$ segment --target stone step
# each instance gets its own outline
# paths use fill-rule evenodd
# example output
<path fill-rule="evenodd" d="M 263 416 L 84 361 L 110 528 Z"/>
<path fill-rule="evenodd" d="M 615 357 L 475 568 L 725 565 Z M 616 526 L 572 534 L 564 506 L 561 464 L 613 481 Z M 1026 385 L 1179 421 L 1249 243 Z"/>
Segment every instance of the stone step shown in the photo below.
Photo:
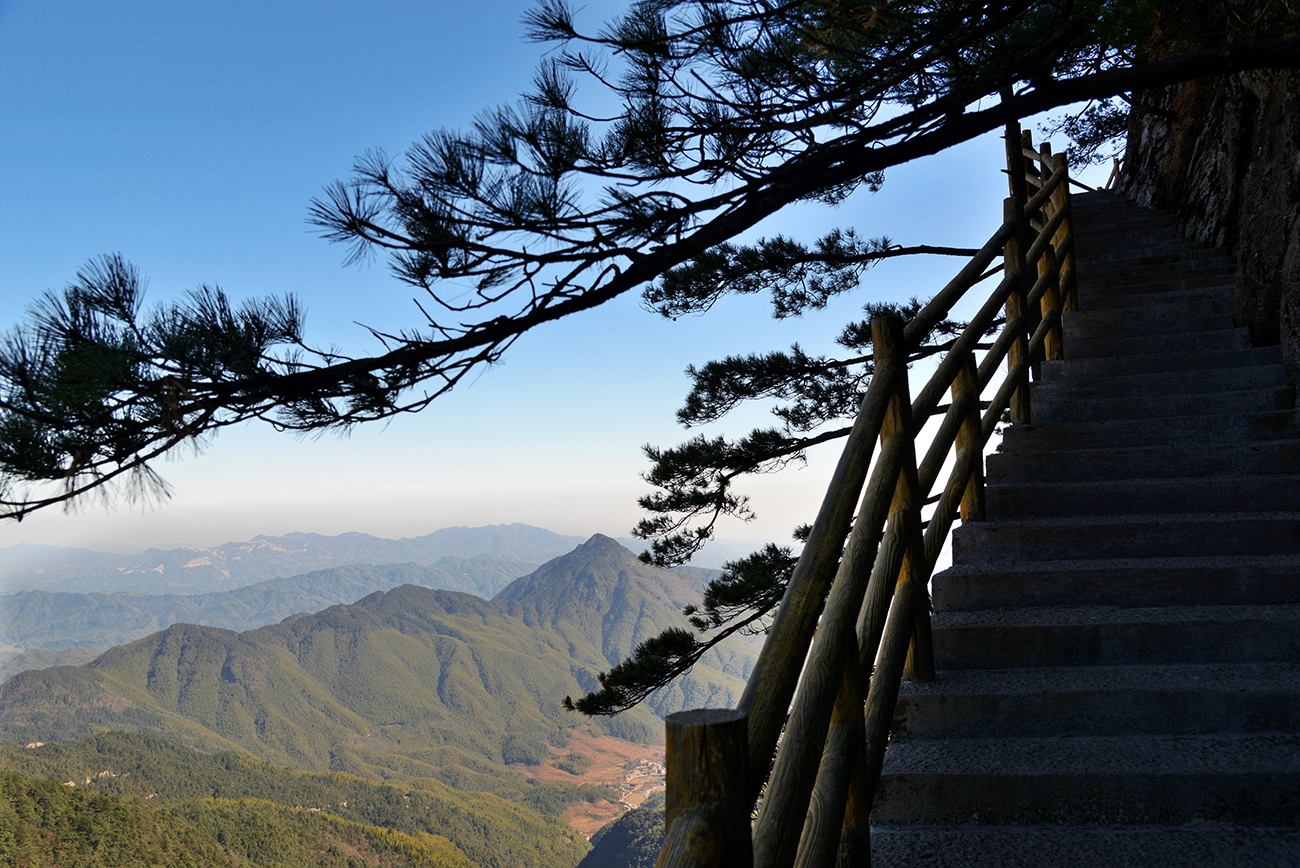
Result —
<path fill-rule="evenodd" d="M 1092 216 L 1105 217 L 1104 221 L 1100 219 L 1091 221 L 1089 225 L 1103 225 L 1111 220 L 1122 219 L 1130 216 L 1145 219 L 1158 219 L 1163 222 L 1173 224 L 1171 218 L 1163 212 L 1141 207 L 1112 191 L 1082 191 L 1075 189 L 1071 195 L 1071 205 L 1073 212 Z"/>
<path fill-rule="evenodd" d="M 1186 244 L 1187 240 L 1165 222 L 1157 221 L 1127 221 L 1093 231 L 1074 230 L 1075 247 L 1088 257 L 1089 262 L 1100 261 L 1099 257 L 1110 255 L 1120 255 L 1159 246 L 1164 249 Z M 1117 254 L 1112 252 L 1122 243 L 1124 250 Z"/>
<path fill-rule="evenodd" d="M 1127 356 L 1186 352 L 1196 348 L 1205 351 L 1244 350 L 1251 346 L 1249 332 L 1243 327 L 1191 335 L 1181 333 L 1155 336 L 1083 339 L 1077 338 L 1067 341 L 1066 356 L 1073 359 L 1115 356 Z"/>
<path fill-rule="evenodd" d="M 1095 291 L 1085 295 L 1082 310 L 1073 314 L 1098 319 L 1112 318 L 1117 321 L 1129 321 L 1153 316 L 1168 317 L 1179 312 L 1185 313 L 1194 312 L 1202 315 L 1234 313 L 1234 302 L 1232 286 L 1221 284 L 1187 290 L 1162 289 L 1144 293 L 1119 293 Z"/>
<path fill-rule="evenodd" d="M 1145 292 L 1148 285 L 1160 284 L 1168 286 L 1177 286 L 1179 281 L 1207 277 L 1232 278 L 1236 271 L 1235 263 L 1225 256 L 1215 259 L 1196 261 L 1184 261 L 1123 267 L 1115 266 L 1102 270 L 1081 262 L 1076 269 L 1076 278 L 1079 285 L 1119 291 Z"/>
<path fill-rule="evenodd" d="M 1160 310 L 1174 306 L 1183 307 L 1194 305 L 1214 305 L 1214 312 L 1232 312 L 1234 308 L 1234 286 L 1227 280 L 1217 280 L 1209 285 L 1183 289 L 1167 288 L 1154 289 L 1149 292 L 1131 292 L 1117 293 L 1113 291 L 1087 288 L 1080 292 L 1081 309 L 1085 312 L 1120 311 L 1131 317 L 1149 309 Z"/>
<path fill-rule="evenodd" d="M 1049 667 L 1222 664 L 1293 661 L 1300 657 L 1300 604 L 1160 606 L 1153 607 L 1083 606 L 1046 607 L 933 613 L 932 622 L 936 667 L 944 669 L 1005 669 Z"/>
<path fill-rule="evenodd" d="M 1010 425 L 1002 431 L 1001 450 L 1006 454 L 1093 449 L 1241 442 L 1256 442 L 1300 438 L 1300 410 L 1289 408 L 1255 413 L 1235 412 L 1209 416 L 1193 415 L 1155 419 L 1132 419 L 1109 421 L 1094 420 L 1052 424 Z"/>
<path fill-rule="evenodd" d="M 1110 215 L 1104 218 L 1079 220 L 1079 214 L 1073 216 L 1073 230 L 1077 243 L 1082 244 L 1089 254 L 1103 255 L 1116 250 L 1123 251 L 1131 246 L 1125 242 L 1130 238 L 1154 237 L 1164 239 L 1171 244 L 1189 243 L 1189 239 L 1179 232 L 1175 224 L 1160 216 L 1134 215 Z"/>
<path fill-rule="evenodd" d="M 1129 396 L 1125 395 L 1053 400 L 1049 392 L 1036 402 L 1031 399 L 1032 419 L 1041 424 L 1076 422 L 1091 420 L 1101 421 L 1226 414 L 1236 412 L 1264 412 L 1294 407 L 1294 392 L 1291 386 L 1280 386 L 1207 393 Z"/>
<path fill-rule="evenodd" d="M 1075 481 L 1090 482 L 1199 477 L 1218 483 L 1224 478 L 1300 471 L 1300 438 L 1249 443 L 1202 443 L 1167 445 L 990 454 L 986 459 L 986 480 L 992 484 L 1050 484 Z"/>
<path fill-rule="evenodd" d="M 1065 312 L 1061 321 L 1066 345 L 1075 340 L 1093 340 L 1103 338 L 1131 338 L 1178 334 L 1190 337 L 1203 332 L 1226 331 L 1236 327 L 1232 311 L 1216 310 L 1199 311 L 1175 306 L 1162 310 L 1145 310 L 1142 315 L 1136 315 L 1130 311 Z"/>
<path fill-rule="evenodd" d="M 1084 260 L 1088 264 L 1078 266 L 1075 271 L 1079 279 L 1090 281 L 1105 281 L 1109 279 L 1121 279 L 1126 283 L 1142 282 L 1177 275 L 1216 273 L 1217 269 L 1230 268 L 1235 265 L 1230 256 L 1216 249 L 1197 249 L 1197 251 L 1183 251 L 1171 252 L 1166 255 L 1135 256 L 1130 259 L 1103 261 Z"/>
<path fill-rule="evenodd" d="M 1154 558 L 1009 562 L 1005 561 L 955 565 L 932 578 L 932 603 L 935 612 L 973 612 L 1004 607 L 1011 601 L 1024 608 L 1125 606 L 1150 608 L 1164 606 L 1267 605 L 1300 603 L 1300 556 L 1202 557 L 1164 557 Z"/>
<path fill-rule="evenodd" d="M 1196 242 L 1142 243 L 1147 240 L 1138 235 L 1138 245 L 1133 248 L 1089 250 L 1086 242 L 1080 252 L 1080 258 L 1087 257 L 1089 275 L 1139 268 L 1172 264 L 1201 264 L 1227 261 L 1230 257 L 1220 249 L 1207 247 Z"/>
<path fill-rule="evenodd" d="M 961 825 L 874 825 L 871 830 L 872 868 L 1097 868 L 1240 868 L 1296 868 L 1295 854 L 1300 851 L 1300 830 L 1290 826 L 1275 828 L 1227 824 L 1118 826 L 1105 824 L 1087 826 Z"/>
<path fill-rule="evenodd" d="M 923 738 L 892 743 L 887 751 L 872 818 L 873 824 L 930 823 L 1098 824 L 1245 823 L 1269 826 L 1293 826 L 1300 822 L 1300 734 L 1273 734 L 1244 736 L 1113 736 L 1109 737 L 948 739 L 938 743 Z"/>
<path fill-rule="evenodd" d="M 1274 388 L 1286 386 L 1282 365 L 1255 366 L 1186 371 L 1181 370 L 1153 373 L 1137 368 L 1123 375 L 1044 380 L 1034 383 L 1031 388 L 1031 407 L 1036 410 L 1045 404 L 1108 397 L 1116 399 L 1134 397 L 1171 398 L 1177 396 Z"/>
<path fill-rule="evenodd" d="M 935 681 L 925 684 L 904 682 L 900 694 L 891 738 L 939 738 L 1057 736 L 1240 734 L 1276 732 L 1300 733 L 1300 662 L 1271 663 L 1070 667 L 1005 670 L 941 670 Z"/>
<path fill-rule="evenodd" d="M 1109 356 L 1086 358 L 1069 358 L 1045 362 L 1040 365 L 1041 382 L 1048 381 L 1131 375 L 1135 370 L 1150 374 L 1183 371 L 1198 371 L 1266 365 L 1280 365 L 1282 361 L 1281 346 L 1213 351 L 1194 350 L 1170 353 L 1127 356 Z"/>
<path fill-rule="evenodd" d="M 1078 481 L 1037 484 L 1018 483 L 990 485 L 986 490 L 987 513 L 1000 519 L 1014 519 L 1034 517 L 1113 516 L 1157 513 L 1175 514 L 1290 510 L 1300 512 L 1300 475 L 1261 475 L 1243 477 L 1189 478 L 1099 481 L 1093 482 Z"/>
<path fill-rule="evenodd" d="M 1088 239 L 1123 239 L 1127 231 L 1142 230 L 1164 233 L 1179 241 L 1187 240 L 1177 230 L 1176 225 L 1165 215 L 1153 213 L 1138 213 L 1114 210 L 1088 213 L 1088 209 L 1073 207 L 1071 216 L 1077 224 L 1080 214 L 1088 218 L 1073 230 L 1076 235 Z"/>
<path fill-rule="evenodd" d="M 1138 265 L 1153 261 L 1168 261 L 1170 253 L 1186 253 L 1206 248 L 1201 244 L 1190 242 L 1166 226 L 1125 226 L 1109 233 L 1081 235 L 1075 232 L 1074 245 L 1075 255 L 1095 268 L 1105 268 L 1125 262 L 1134 262 Z M 1114 241 L 1118 239 L 1123 241 L 1122 250 Z"/>
<path fill-rule="evenodd" d="M 1016 519 L 967 523 L 955 529 L 952 538 L 954 563 L 970 564 L 1019 560 L 1047 560 L 1164 557 L 1175 554 L 1186 557 L 1246 555 L 1300 555 L 1300 512 L 1250 512 L 1246 513 L 1189 513 Z"/>
<path fill-rule="evenodd" d="M 1225 263 L 1211 267 L 1183 268 L 1171 267 L 1146 270 L 1136 274 L 1128 275 L 1092 277 L 1086 274 L 1077 274 L 1077 284 L 1081 299 L 1091 300 L 1100 297 L 1119 297 L 1198 289 L 1235 284 L 1236 268 L 1234 264 Z"/>

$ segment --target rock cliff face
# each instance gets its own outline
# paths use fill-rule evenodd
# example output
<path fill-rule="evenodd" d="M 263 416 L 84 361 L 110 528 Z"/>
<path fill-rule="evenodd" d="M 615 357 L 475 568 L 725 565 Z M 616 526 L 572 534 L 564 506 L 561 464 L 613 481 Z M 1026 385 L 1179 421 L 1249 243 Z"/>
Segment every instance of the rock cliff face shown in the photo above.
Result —
<path fill-rule="evenodd" d="M 1185 85 L 1135 95 L 1136 110 L 1131 123 L 1122 191 L 1140 204 L 1166 209 L 1177 215 L 1187 236 L 1227 249 L 1235 255 L 1238 271 L 1237 324 L 1249 327 L 1257 345 L 1282 343 L 1288 381 L 1300 386 L 1300 70 L 1263 70 L 1191 82 Z"/>

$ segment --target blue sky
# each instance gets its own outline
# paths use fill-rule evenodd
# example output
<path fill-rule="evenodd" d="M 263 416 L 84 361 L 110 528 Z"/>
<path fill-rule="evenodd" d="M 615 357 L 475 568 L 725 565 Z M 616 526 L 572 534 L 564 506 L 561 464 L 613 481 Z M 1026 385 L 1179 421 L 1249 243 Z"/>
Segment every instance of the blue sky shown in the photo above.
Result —
<path fill-rule="evenodd" d="M 480 110 L 516 99 L 547 47 L 523 42 L 520 18 L 530 3 L 491 0 L 468 4 L 400 2 L 83 2 L 0 0 L 0 157 L 6 170 L 0 220 L 0 324 L 8 328 L 40 292 L 62 287 L 88 259 L 118 251 L 143 271 L 155 301 L 207 282 L 237 297 L 294 293 L 307 309 L 307 339 L 359 354 L 376 347 L 361 325 L 397 330 L 418 316 L 409 289 L 390 278 L 382 262 L 344 268 L 345 250 L 319 239 L 305 222 L 309 202 L 372 147 L 398 154 L 429 129 L 465 127 Z M 629 298 L 523 337 L 499 366 L 420 413 L 339 436 L 302 439 L 256 425 L 225 431 L 197 455 L 158 464 L 175 496 L 155 509 L 87 503 L 71 515 L 54 510 L 0 526 L 0 547 L 26 542 L 68 545 L 209 545 L 263 533 L 361 531 L 385 537 L 416 536 L 446 526 L 525 522 L 565 533 L 625 535 L 640 516 L 642 444 L 672 445 L 688 436 L 672 419 L 688 387 L 683 368 L 729 353 L 785 348 L 795 340 L 816 351 L 869 299 L 929 295 L 957 268 L 952 260 L 887 264 L 875 270 L 860 293 L 807 320 L 775 322 L 758 299 L 725 303 L 706 317 L 664 323 Z M 838 209 L 806 208 L 784 213 L 763 231 L 811 239 L 836 224 L 903 242 L 978 246 L 999 222 L 1004 186 L 1000 140 L 985 139 L 892 171 L 879 195 L 859 195 Z M 749 486 L 759 521 L 721 528 L 723 537 L 786 539 L 792 525 L 811 519 L 836 456 L 830 455 Z M 739 434 L 769 418 L 756 408 L 707 432 Z M 591 1 L 580 8 L 579 25 L 592 28 L 622 4 Z"/>

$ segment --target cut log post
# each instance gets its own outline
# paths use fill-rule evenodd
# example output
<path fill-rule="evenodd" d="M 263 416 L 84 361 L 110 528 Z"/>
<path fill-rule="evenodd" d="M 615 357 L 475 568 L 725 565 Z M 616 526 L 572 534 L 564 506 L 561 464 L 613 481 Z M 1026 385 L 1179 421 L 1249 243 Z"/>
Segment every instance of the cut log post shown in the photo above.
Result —
<path fill-rule="evenodd" d="M 675 713 L 666 718 L 666 775 L 665 842 L 656 863 L 656 868 L 731 868 L 753 868 L 750 821 L 749 776 L 749 750 L 746 713 L 738 710 L 706 709 Z"/>
<path fill-rule="evenodd" d="M 892 379 L 878 364 L 810 535 L 792 575 L 739 704 L 749 714 L 750 768 L 760 776 L 751 782 L 751 801 L 756 801 L 764 783 L 763 776 L 770 765 L 825 599 L 835 576 L 853 518 L 858 495 L 867 476 L 883 416 L 890 398 L 888 387 Z"/>
<path fill-rule="evenodd" d="M 1077 289 L 1075 273 L 1075 260 L 1073 248 L 1072 217 L 1069 184 L 1062 184 L 1053 194 L 1053 204 L 1056 211 L 1064 211 L 1066 216 L 1057 231 L 1056 242 L 1057 249 L 1064 251 L 1059 263 L 1061 272 L 1060 289 L 1062 307 L 1063 311 L 1078 311 Z M 1068 169 L 1065 153 L 1053 156 L 1053 170 Z"/>
<path fill-rule="evenodd" d="M 1022 205 L 1028 198 L 1027 183 L 1025 174 L 1023 170 L 1024 160 L 1022 155 L 1021 134 L 1018 122 L 1012 121 L 1006 125 L 1004 135 L 1007 162 L 1009 189 L 1010 196 Z"/>
<path fill-rule="evenodd" d="M 960 403 L 964 397 L 968 400 L 969 408 L 956 437 L 956 448 L 959 455 L 964 452 L 972 452 L 972 472 L 961 501 L 960 516 L 963 522 L 983 521 L 985 516 L 985 501 L 983 463 L 979 454 L 982 450 L 983 444 L 979 403 L 979 382 L 973 354 L 969 354 L 961 372 L 953 383 L 952 390 L 954 404 Z"/>
<path fill-rule="evenodd" d="M 1041 257 L 1038 261 L 1038 276 L 1050 275 L 1050 282 L 1043 296 L 1040 305 L 1041 313 L 1044 317 L 1062 309 L 1059 266 L 1055 251 L 1059 232 L 1059 228 L 1051 243 L 1047 244 Z M 1044 359 L 1049 360 L 1058 360 L 1063 358 L 1062 341 L 1062 332 L 1059 324 L 1049 331 L 1044 346 Z M 1044 231 L 1049 222 L 1056 214 L 1059 201 L 1057 193 L 1068 188 L 1068 181 L 1058 185 L 1042 211 Z M 1046 142 L 1039 148 L 1043 162 L 1039 164 L 1044 175 L 1051 175 L 1049 166 L 1053 165 L 1051 142 Z"/>
<path fill-rule="evenodd" d="M 851 534 L 817 628 L 817 637 L 805 660 L 799 686 L 786 720 L 785 735 L 768 778 L 767 792 L 757 816 L 753 841 L 754 864 L 760 868 L 788 868 L 801 858 L 798 853 L 834 851 L 840 839 L 840 819 L 828 820 L 831 814 L 843 815 L 849 779 L 819 774 L 819 764 L 824 767 L 827 736 L 835 711 L 847 657 L 859 656 L 854 629 L 873 570 L 893 490 L 899 476 L 904 454 L 914 463 L 912 433 L 905 425 L 896 425 L 884 443 L 863 496 Z M 906 356 L 901 319 L 873 317 L 872 331 L 876 365 L 872 386 L 886 388 L 886 411 L 882 416 L 882 426 L 898 411 L 897 402 L 906 400 Z M 810 828 L 806 819 L 815 787 L 822 787 L 817 814 L 823 822 L 815 823 L 812 832 L 816 840 L 804 846 Z M 856 703 L 860 723 L 862 700 L 860 685 Z"/>
<path fill-rule="evenodd" d="M 1026 291 L 1027 271 L 1024 261 L 1024 250 L 1021 246 L 1021 238 L 1017 235 L 1008 240 L 1004 249 L 1004 268 L 1007 274 L 1016 278 L 1017 284 L 1008 297 L 1006 304 L 1006 315 L 1007 327 L 1011 328 L 1018 323 L 1017 334 L 1008 354 L 1008 365 L 1009 371 L 1028 364 L 1027 335 L 1030 325 L 1027 315 Z M 1010 406 L 1011 421 L 1015 424 L 1027 424 L 1031 422 L 1029 380 L 1027 368 L 1016 385 Z M 1023 213 L 1014 198 L 1004 200 L 1004 220 L 1023 221 Z"/>
<path fill-rule="evenodd" d="M 1059 289 L 1059 270 L 1054 250 L 1049 243 L 1038 262 L 1039 276 L 1047 278 L 1048 283 L 1040 301 L 1040 311 L 1043 319 L 1061 311 L 1062 305 Z M 1063 359 L 1062 332 L 1060 326 L 1056 325 L 1049 329 L 1044 345 L 1044 359 L 1050 361 Z"/>
<path fill-rule="evenodd" d="M 834 709 L 795 859 L 795 868 L 827 868 L 840 859 L 858 859 L 850 864 L 861 865 L 862 854 L 869 854 L 869 802 L 866 806 L 851 796 L 854 779 L 865 784 L 864 729 L 863 717 L 864 687 L 858 664 L 858 654 L 846 655 Z M 854 814 L 846 813 L 851 802 Z"/>
<path fill-rule="evenodd" d="M 1019 160 L 1018 164 L 1025 178 L 1031 194 L 1042 187 L 1042 180 L 1038 165 L 1026 152 L 1034 153 L 1032 132 L 1028 130 L 1022 130 L 1020 139 Z"/>

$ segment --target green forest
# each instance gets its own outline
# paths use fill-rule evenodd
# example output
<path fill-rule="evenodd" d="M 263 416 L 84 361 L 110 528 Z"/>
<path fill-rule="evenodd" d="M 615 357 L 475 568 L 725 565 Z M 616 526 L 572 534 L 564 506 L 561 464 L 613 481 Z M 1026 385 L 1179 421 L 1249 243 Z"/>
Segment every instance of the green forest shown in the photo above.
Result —
<path fill-rule="evenodd" d="M 322 812 L 280 805 L 262 800 L 192 800 L 166 805 L 101 793 L 93 794 L 73 786 L 29 778 L 12 771 L 0 773 L 0 862 L 16 868 L 115 868 L 119 866 L 264 866 L 268 868 L 336 868 L 430 866 L 457 868 L 474 864 L 445 837 L 423 833 L 404 833 L 342 819 Z"/>
<path fill-rule="evenodd" d="M 594 759 L 571 743 L 574 726 L 643 743 L 658 740 L 662 725 L 646 707 L 611 719 L 582 720 L 563 708 L 563 697 L 593 688 L 597 673 L 628 653 L 635 642 L 680 616 L 682 602 L 699 594 L 701 580 L 645 566 L 615 541 L 599 536 L 507 588 L 496 600 L 408 585 L 246 632 L 182 623 L 109 650 L 88 663 L 21 672 L 0 687 L 0 767 L 22 776 L 14 803 L 60 806 L 54 813 L 26 811 L 12 822 L 11 855 L 25 864 L 120 864 L 132 846 L 159 864 L 345 865 L 363 856 L 366 864 L 468 864 L 573 868 L 591 848 L 563 819 L 574 804 L 619 802 L 612 788 L 582 782 Z M 743 647 L 675 687 L 670 698 L 679 705 L 732 701 L 753 658 Z M 88 832 L 109 812 L 129 811 L 145 837 L 117 853 Z M 152 841 L 176 843 L 156 852 Z"/>
<path fill-rule="evenodd" d="M 236 752 L 205 754 L 151 735 L 108 733 L 71 745 L 0 746 L 0 767 L 6 770 L 7 811 L 0 820 L 0 865 L 165 865 L 350 866 L 349 858 L 380 865 L 511 865 L 572 868 L 588 850 L 588 843 L 562 821 L 562 813 L 573 802 L 617 799 L 609 788 L 555 782 L 528 786 L 516 802 L 488 793 L 465 793 L 428 778 L 382 783 L 343 774 L 317 774 L 284 769 Z M 114 834 L 117 824 L 131 831 Z"/>

